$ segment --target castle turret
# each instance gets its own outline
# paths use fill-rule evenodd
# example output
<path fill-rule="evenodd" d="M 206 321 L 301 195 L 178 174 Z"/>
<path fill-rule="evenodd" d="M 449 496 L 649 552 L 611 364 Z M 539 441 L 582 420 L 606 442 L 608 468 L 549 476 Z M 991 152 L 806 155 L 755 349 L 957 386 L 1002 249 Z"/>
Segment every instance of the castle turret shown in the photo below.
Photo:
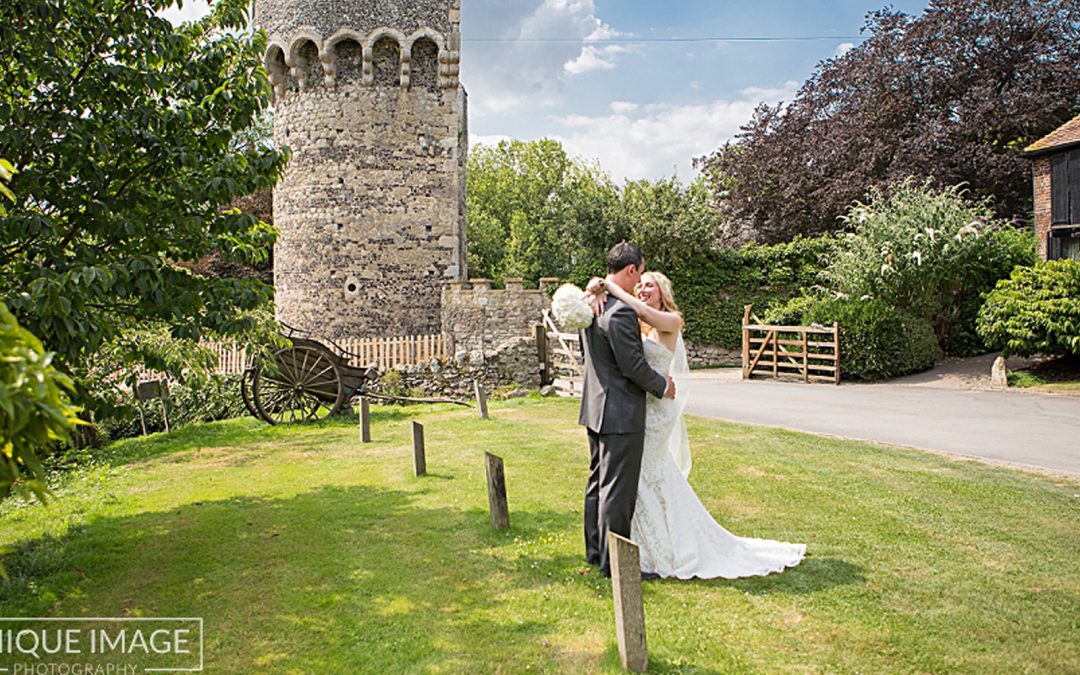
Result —
<path fill-rule="evenodd" d="M 273 253 L 278 318 L 291 325 L 334 338 L 439 333 L 442 282 L 466 278 L 465 169 L 467 146 L 466 96 L 457 76 L 460 56 L 460 0 L 256 0 L 256 23 L 268 33 L 269 45 L 265 61 L 274 90 L 274 133 L 277 144 L 292 148 L 292 159 L 274 194 L 274 222 L 281 232 Z"/>

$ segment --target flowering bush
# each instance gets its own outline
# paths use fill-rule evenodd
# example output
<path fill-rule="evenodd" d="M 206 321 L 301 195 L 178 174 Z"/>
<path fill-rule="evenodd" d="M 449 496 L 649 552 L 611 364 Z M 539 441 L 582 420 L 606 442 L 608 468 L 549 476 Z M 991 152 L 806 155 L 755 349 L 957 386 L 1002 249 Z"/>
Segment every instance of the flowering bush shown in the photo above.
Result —
<path fill-rule="evenodd" d="M 1030 232 L 1023 231 L 1006 222 L 990 220 L 990 203 L 969 201 L 960 185 L 937 190 L 930 183 L 909 179 L 895 186 L 888 195 L 878 190 L 871 191 L 868 203 L 856 203 L 845 218 L 852 231 L 842 237 L 824 275 L 828 289 L 852 299 L 875 299 L 930 322 L 944 352 L 961 356 L 986 350 L 974 328 L 983 295 L 1018 265 L 1034 263 L 1034 240 Z"/>
<path fill-rule="evenodd" d="M 575 330 L 587 328 L 593 321 L 593 313 L 586 299 L 586 293 L 573 284 L 564 284 L 557 289 L 552 300 L 552 311 L 559 324 L 566 329 Z"/>

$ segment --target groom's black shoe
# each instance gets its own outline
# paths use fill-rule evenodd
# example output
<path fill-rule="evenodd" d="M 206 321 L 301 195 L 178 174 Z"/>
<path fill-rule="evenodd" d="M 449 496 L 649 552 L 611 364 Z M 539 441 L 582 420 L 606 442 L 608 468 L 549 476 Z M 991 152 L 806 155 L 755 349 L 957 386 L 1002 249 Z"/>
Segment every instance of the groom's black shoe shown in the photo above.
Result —
<path fill-rule="evenodd" d="M 662 578 L 658 573 L 641 571 L 641 575 L 642 581 L 647 581 L 658 580 Z"/>

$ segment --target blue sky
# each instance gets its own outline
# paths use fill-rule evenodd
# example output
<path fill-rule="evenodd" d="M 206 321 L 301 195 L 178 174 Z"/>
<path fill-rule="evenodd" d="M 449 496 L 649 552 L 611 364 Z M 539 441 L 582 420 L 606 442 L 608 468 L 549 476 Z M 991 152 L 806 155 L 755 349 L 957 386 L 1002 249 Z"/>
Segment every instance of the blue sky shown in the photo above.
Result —
<path fill-rule="evenodd" d="M 692 178 L 691 158 L 706 154 L 736 134 L 758 103 L 789 100 L 818 63 L 858 43 L 866 14 L 883 6 L 870 0 L 759 0 L 752 2 L 677 0 L 462 0 L 462 79 L 470 97 L 470 142 L 491 143 L 503 138 L 557 138 L 574 155 L 597 162 L 616 179 L 658 178 L 675 174 L 685 180 Z M 737 41 L 654 42 L 712 37 L 821 38 L 812 40 L 755 42 Z M 207 11 L 205 1 L 194 1 L 166 15 L 175 20 L 197 17 Z M 924 11 L 927 0 L 892 0 L 894 9 L 914 14 Z"/>

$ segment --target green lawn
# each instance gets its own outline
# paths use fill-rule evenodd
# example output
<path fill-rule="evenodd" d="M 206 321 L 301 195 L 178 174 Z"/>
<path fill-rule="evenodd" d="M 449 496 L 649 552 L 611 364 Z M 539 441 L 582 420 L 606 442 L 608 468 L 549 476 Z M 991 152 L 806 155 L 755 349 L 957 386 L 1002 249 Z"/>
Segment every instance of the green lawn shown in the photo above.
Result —
<path fill-rule="evenodd" d="M 242 419 L 116 444 L 99 466 L 70 475 L 49 507 L 8 503 L 0 506 L 0 539 L 11 581 L 0 586 L 3 616 L 204 616 L 207 672 L 604 672 L 618 669 L 609 583 L 583 563 L 580 504 L 586 469 L 586 444 L 573 401 L 528 399 L 493 404 L 491 421 L 453 407 L 373 408 L 375 443 L 360 444 L 355 424 L 342 421 L 302 429 L 271 428 Z M 808 543 L 808 559 L 799 567 L 771 577 L 732 581 L 661 581 L 646 584 L 646 616 L 652 669 L 661 672 L 1080 672 L 1080 484 L 931 454 L 692 418 L 690 432 L 695 455 L 692 484 L 721 523 L 736 533 Z M 512 529 L 493 532 L 488 516 L 483 460 L 485 449 L 505 457 Z M 425 422 L 429 477 L 412 478 L 409 421 Z"/>

